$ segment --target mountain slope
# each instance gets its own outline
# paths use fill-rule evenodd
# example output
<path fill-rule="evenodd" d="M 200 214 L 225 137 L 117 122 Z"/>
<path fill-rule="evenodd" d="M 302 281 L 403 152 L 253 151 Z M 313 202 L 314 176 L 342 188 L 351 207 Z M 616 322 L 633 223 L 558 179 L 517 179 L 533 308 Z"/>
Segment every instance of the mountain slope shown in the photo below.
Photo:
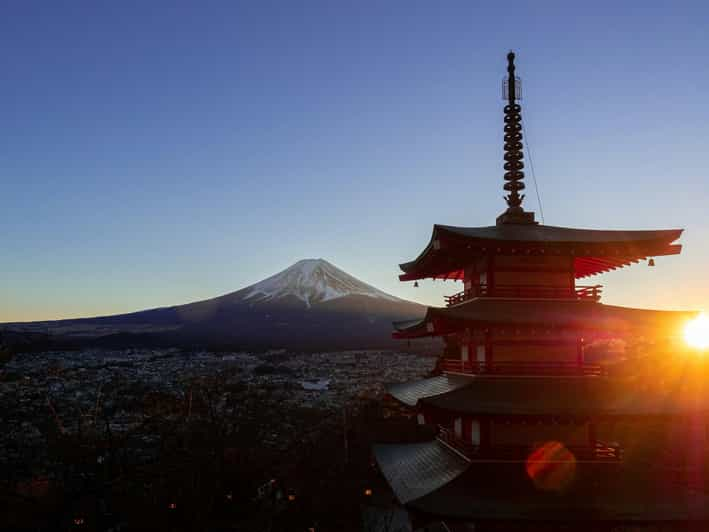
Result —
<path fill-rule="evenodd" d="M 391 340 L 391 322 L 421 317 L 425 311 L 424 306 L 397 298 L 359 280 L 322 259 L 306 259 L 298 262 L 283 271 L 253 285 L 212 299 L 181 305 L 112 316 L 15 325 L 27 330 L 42 330 L 66 340 L 117 347 L 127 345 L 202 345 L 211 347 L 317 349 L 339 349 L 401 346 Z"/>

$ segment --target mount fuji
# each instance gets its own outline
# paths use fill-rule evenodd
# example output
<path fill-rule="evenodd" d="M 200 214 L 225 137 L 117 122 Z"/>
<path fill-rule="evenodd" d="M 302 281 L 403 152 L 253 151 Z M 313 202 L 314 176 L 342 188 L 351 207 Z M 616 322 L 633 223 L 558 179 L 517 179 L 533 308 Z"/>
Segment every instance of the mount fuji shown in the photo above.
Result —
<path fill-rule="evenodd" d="M 132 346 L 202 346 L 211 348 L 258 349 L 275 349 L 279 348 L 312 350 L 401 347 L 401 343 L 391 340 L 391 322 L 420 318 L 426 311 L 424 306 L 392 296 L 350 275 L 323 259 L 305 259 L 297 262 L 285 270 L 252 285 L 215 298 L 182 305 L 153 309 L 126 314 L 101 317 L 2 325 L 1 328 L 31 332 L 47 332 L 59 343 L 113 347 Z"/>
<path fill-rule="evenodd" d="M 244 299 L 259 303 L 281 299 L 287 297 L 294 297 L 304 302 L 307 306 L 349 296 L 364 296 L 369 298 L 403 302 L 404 301 L 387 294 L 355 278 L 323 259 L 306 259 L 297 262 L 293 265 L 277 274 L 249 287 Z"/>

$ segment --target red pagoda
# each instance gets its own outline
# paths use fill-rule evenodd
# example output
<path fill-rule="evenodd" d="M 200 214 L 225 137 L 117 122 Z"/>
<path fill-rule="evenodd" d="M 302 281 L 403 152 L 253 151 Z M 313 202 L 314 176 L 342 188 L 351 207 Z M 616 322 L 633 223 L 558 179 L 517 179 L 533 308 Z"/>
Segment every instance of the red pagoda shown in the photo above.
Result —
<path fill-rule="evenodd" d="M 407 508 L 415 528 L 431 524 L 460 530 L 544 530 L 560 526 L 565 530 L 589 529 L 608 530 L 616 526 L 680 526 L 709 520 L 709 500 L 701 488 L 701 473 L 688 480 L 687 468 L 666 459 L 668 454 L 686 453 L 691 429 L 693 445 L 704 443 L 706 409 L 704 398 L 688 393 L 664 394 L 651 384 L 612 369 L 605 361 L 589 357 L 589 346 L 613 339 L 628 341 L 676 337 L 682 326 L 697 313 L 648 310 L 601 304 L 601 285 L 577 285 L 577 280 L 647 260 L 653 266 L 654 257 L 679 254 L 681 229 L 628 231 L 575 229 L 538 224 L 533 213 L 523 210 L 523 152 L 519 80 L 515 75 L 514 54 L 510 52 L 504 90 L 504 186 L 507 208 L 490 227 L 459 227 L 435 225 L 430 241 L 415 260 L 402 264 L 401 281 L 418 281 L 426 278 L 463 281 L 463 291 L 446 298 L 446 307 L 430 307 L 421 321 L 394 324 L 396 338 L 442 337 L 445 346 L 432 377 L 388 387 L 388 393 L 436 438 L 373 446 L 378 466 L 398 501 Z M 655 428 L 672 426 L 678 440 L 657 445 L 645 453 L 646 443 L 659 441 Z"/>

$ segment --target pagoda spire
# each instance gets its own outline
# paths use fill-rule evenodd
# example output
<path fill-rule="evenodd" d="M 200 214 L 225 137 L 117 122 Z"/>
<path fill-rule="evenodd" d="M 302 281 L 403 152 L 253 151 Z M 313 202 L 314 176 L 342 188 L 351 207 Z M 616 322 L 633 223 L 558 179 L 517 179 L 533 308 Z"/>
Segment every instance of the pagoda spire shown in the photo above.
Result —
<path fill-rule="evenodd" d="M 503 98 L 508 101 L 504 108 L 504 166 L 505 172 L 504 177 L 505 183 L 503 189 L 509 193 L 504 197 L 508 206 L 507 210 L 497 218 L 497 224 L 512 223 L 534 223 L 534 212 L 526 212 L 522 207 L 522 202 L 525 196 L 519 192 L 525 189 L 524 178 L 523 148 L 522 139 L 521 107 L 516 101 L 521 98 L 521 80 L 515 76 L 514 54 L 511 50 L 507 56 L 508 64 L 507 68 L 508 76 L 503 83 Z"/>

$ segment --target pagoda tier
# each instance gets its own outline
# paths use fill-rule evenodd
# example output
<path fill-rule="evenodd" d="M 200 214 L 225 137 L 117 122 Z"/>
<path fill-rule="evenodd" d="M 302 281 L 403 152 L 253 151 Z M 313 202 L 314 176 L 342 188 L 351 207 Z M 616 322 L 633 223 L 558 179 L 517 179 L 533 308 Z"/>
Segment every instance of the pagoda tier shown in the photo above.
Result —
<path fill-rule="evenodd" d="M 622 460 L 624 450 L 614 429 L 616 423 L 657 422 L 675 419 L 696 420 L 709 413 L 705 393 L 697 393 L 696 389 L 673 387 L 670 391 L 655 389 L 652 384 L 641 384 L 631 379 L 621 379 L 538 377 L 508 377 L 503 379 L 481 376 L 477 377 L 445 374 L 419 381 L 390 386 L 387 391 L 391 396 L 414 409 L 419 424 L 438 427 L 438 438 L 471 461 L 497 459 L 525 461 L 541 442 L 563 442 L 576 461 L 617 462 Z"/>
<path fill-rule="evenodd" d="M 679 475 L 671 475 L 648 464 L 621 464 L 612 466 L 560 461 L 544 464 L 537 476 L 530 476 L 527 469 L 514 462 L 495 461 L 469 462 L 454 459 L 444 450 L 445 444 L 430 441 L 428 447 L 392 444 L 375 446 L 374 452 L 382 472 L 400 501 L 409 507 L 414 522 L 425 523 L 443 518 L 449 526 L 457 522 L 483 524 L 503 523 L 508 526 L 518 523 L 519 530 L 553 530 L 560 526 L 564 530 L 615 530 L 624 525 L 646 525 L 650 523 L 663 523 L 665 527 L 680 526 L 672 529 L 695 530 L 686 524 L 703 522 L 709 527 L 709 496 L 700 489 L 679 489 L 687 481 Z"/>
<path fill-rule="evenodd" d="M 618 524 L 663 521 L 668 523 L 709 521 L 709 496 L 700 489 L 706 463 L 706 419 L 709 403 L 702 387 L 681 382 L 669 387 L 635 379 L 580 378 L 498 378 L 443 375 L 420 381 L 389 386 L 388 393 L 403 403 L 416 408 L 418 423 L 438 427 L 437 437 L 426 442 L 375 445 L 374 454 L 380 469 L 398 499 L 422 522 L 443 518 L 449 524 L 458 520 L 466 522 L 585 522 L 589 520 Z M 658 437 L 658 427 L 669 427 L 663 437 Z M 678 451 L 685 448 L 695 449 L 687 454 Z"/>
<path fill-rule="evenodd" d="M 493 269 L 497 260 L 497 269 L 513 272 L 533 268 L 535 264 L 541 264 L 547 271 L 568 272 L 575 278 L 581 278 L 623 267 L 649 257 L 678 254 L 681 250 L 681 245 L 672 243 L 681 236 L 682 229 L 647 231 L 628 231 L 577 229 L 532 224 L 503 224 L 494 226 L 472 228 L 435 225 L 430 241 L 422 253 L 414 260 L 400 265 L 403 272 L 399 279 L 407 281 L 427 278 L 465 280 L 471 276 L 465 273 L 472 265 L 484 263 L 484 269 Z M 550 257 L 545 265 L 538 257 Z M 518 257 L 517 263 L 505 257 Z"/>
<path fill-rule="evenodd" d="M 604 419 L 621 417 L 628 418 L 652 416 L 692 416 L 709 414 L 709 405 L 706 392 L 697 394 L 695 389 L 682 390 L 681 387 L 659 392 L 651 383 L 640 383 L 630 378 L 580 378 L 551 376 L 531 378 L 522 376 L 502 378 L 479 376 L 441 375 L 417 381 L 389 386 L 388 393 L 405 404 L 418 407 L 431 412 L 438 411 L 459 415 L 511 417 L 516 416 L 565 418 L 563 417 Z"/>
<path fill-rule="evenodd" d="M 583 332 L 602 337 L 613 337 L 631 334 L 647 334 L 653 337 L 677 336 L 686 322 L 698 314 L 694 311 L 674 311 L 645 309 L 608 305 L 596 302 L 541 299 L 476 298 L 458 305 L 449 307 L 429 307 L 423 319 L 394 323 L 394 338 L 417 338 L 427 336 L 438 336 L 470 330 L 487 329 L 506 330 L 514 333 L 522 327 L 540 332 L 566 330 Z"/>
<path fill-rule="evenodd" d="M 607 305 L 588 301 L 537 299 L 477 298 L 457 305 L 444 308 L 429 307 L 422 320 L 395 323 L 394 338 L 419 338 L 427 336 L 443 336 L 446 347 L 437 367 L 442 371 L 467 374 L 530 375 L 603 375 L 606 369 L 597 362 L 585 360 L 586 346 L 599 339 L 644 337 L 653 340 L 678 337 L 683 326 L 696 312 L 649 310 Z"/>

